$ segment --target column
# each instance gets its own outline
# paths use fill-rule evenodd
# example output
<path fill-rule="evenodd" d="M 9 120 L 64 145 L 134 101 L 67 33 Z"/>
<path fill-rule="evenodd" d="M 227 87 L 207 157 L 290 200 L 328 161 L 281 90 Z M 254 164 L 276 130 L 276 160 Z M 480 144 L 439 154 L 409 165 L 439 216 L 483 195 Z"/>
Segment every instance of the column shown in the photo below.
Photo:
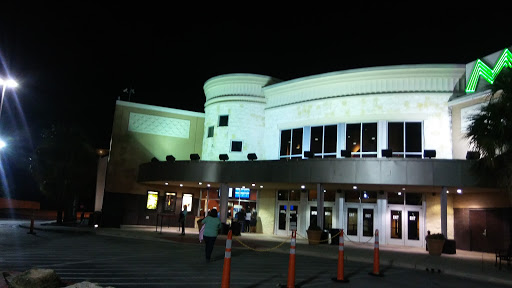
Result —
<path fill-rule="evenodd" d="M 321 184 L 317 184 L 317 225 L 323 229 L 324 227 L 324 196 L 323 187 Z"/>
<path fill-rule="evenodd" d="M 440 200 L 441 198 L 441 233 L 447 237 L 447 187 L 443 187 L 441 193 Z"/>
<path fill-rule="evenodd" d="M 228 205 L 229 191 L 229 187 L 227 183 L 222 183 L 219 188 L 220 192 L 220 217 L 221 223 L 227 223 Z"/>
<path fill-rule="evenodd" d="M 389 227 L 386 227 L 387 207 L 387 197 L 386 192 L 380 190 L 377 194 L 377 204 L 375 213 L 376 221 L 376 227 L 373 229 L 379 229 L 379 241 L 382 245 L 387 243 L 387 236 L 385 235 L 389 234 Z"/>
<path fill-rule="evenodd" d="M 344 225 L 344 202 L 345 194 L 342 190 L 337 190 L 336 194 L 335 205 L 337 208 L 337 221 L 333 227 L 337 228 L 338 229 L 342 229 L 344 228 L 343 223 Z"/>

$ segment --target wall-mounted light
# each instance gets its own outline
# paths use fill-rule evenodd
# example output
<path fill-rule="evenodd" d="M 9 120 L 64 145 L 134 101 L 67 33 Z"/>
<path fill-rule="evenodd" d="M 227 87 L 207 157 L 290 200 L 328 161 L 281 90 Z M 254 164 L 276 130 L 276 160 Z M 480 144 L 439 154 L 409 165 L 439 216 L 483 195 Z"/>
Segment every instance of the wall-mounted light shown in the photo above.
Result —
<path fill-rule="evenodd" d="M 219 160 L 224 161 L 229 160 L 229 158 L 228 154 L 219 154 Z"/>
<path fill-rule="evenodd" d="M 177 159 L 172 155 L 167 155 L 166 157 L 166 161 L 171 162 L 173 162 Z"/>
<path fill-rule="evenodd" d="M 199 154 L 190 154 L 190 160 L 196 161 L 201 159 L 200 158 Z"/>

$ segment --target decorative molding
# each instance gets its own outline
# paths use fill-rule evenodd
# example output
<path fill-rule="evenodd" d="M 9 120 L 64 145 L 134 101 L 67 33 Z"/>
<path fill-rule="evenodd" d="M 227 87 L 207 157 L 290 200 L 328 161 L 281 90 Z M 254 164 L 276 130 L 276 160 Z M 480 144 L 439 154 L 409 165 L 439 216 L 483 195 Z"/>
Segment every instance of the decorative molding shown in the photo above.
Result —
<path fill-rule="evenodd" d="M 186 120 L 159 116 L 135 113 L 131 112 L 129 118 L 128 132 L 129 131 L 150 134 L 163 136 L 167 136 L 188 139 L 190 130 L 190 121 Z"/>

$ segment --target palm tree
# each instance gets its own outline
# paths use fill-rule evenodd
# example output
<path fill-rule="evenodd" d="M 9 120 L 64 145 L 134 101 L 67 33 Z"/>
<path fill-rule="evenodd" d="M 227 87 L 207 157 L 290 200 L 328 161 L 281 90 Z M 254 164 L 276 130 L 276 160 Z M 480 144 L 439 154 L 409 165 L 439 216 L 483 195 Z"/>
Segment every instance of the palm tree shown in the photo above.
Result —
<path fill-rule="evenodd" d="M 482 157 L 476 162 L 474 167 L 482 182 L 487 184 L 491 184 L 504 189 L 508 192 L 510 201 L 512 201 L 512 68 L 504 68 L 492 86 L 492 94 L 487 104 L 481 108 L 480 113 L 473 115 L 466 136 L 475 149 L 479 152 Z"/>

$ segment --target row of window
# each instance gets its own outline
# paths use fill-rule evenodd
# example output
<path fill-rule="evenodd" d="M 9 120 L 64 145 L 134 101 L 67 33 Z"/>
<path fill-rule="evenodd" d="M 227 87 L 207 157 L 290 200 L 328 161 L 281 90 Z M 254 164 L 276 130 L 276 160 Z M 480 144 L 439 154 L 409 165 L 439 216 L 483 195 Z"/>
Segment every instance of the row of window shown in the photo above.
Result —
<path fill-rule="evenodd" d="M 423 194 L 419 193 L 393 192 L 387 192 L 387 204 L 412 205 L 422 205 Z M 350 203 L 377 203 L 377 195 L 378 191 L 371 191 L 349 190 L 345 192 L 345 202 Z M 300 201 L 301 194 L 301 190 L 277 190 L 277 199 L 281 201 Z M 334 202 L 335 200 L 336 190 L 324 190 L 324 202 Z M 308 201 L 315 201 L 317 198 L 317 192 L 314 190 L 308 190 Z"/>
<path fill-rule="evenodd" d="M 344 145 L 346 150 L 350 151 L 352 156 L 357 158 L 370 157 L 377 157 L 378 153 L 378 135 L 386 135 L 387 141 L 387 149 L 392 149 L 392 157 L 421 158 L 423 149 L 423 130 L 421 122 L 387 122 L 387 125 L 381 125 L 384 133 L 379 133 L 379 126 L 377 122 L 372 123 L 347 123 L 291 129 L 281 131 L 280 154 L 280 158 L 287 158 L 302 157 L 303 151 L 311 151 L 316 157 L 327 158 L 336 158 L 337 153 Z M 310 147 L 305 150 L 303 145 L 307 145 Z"/>

